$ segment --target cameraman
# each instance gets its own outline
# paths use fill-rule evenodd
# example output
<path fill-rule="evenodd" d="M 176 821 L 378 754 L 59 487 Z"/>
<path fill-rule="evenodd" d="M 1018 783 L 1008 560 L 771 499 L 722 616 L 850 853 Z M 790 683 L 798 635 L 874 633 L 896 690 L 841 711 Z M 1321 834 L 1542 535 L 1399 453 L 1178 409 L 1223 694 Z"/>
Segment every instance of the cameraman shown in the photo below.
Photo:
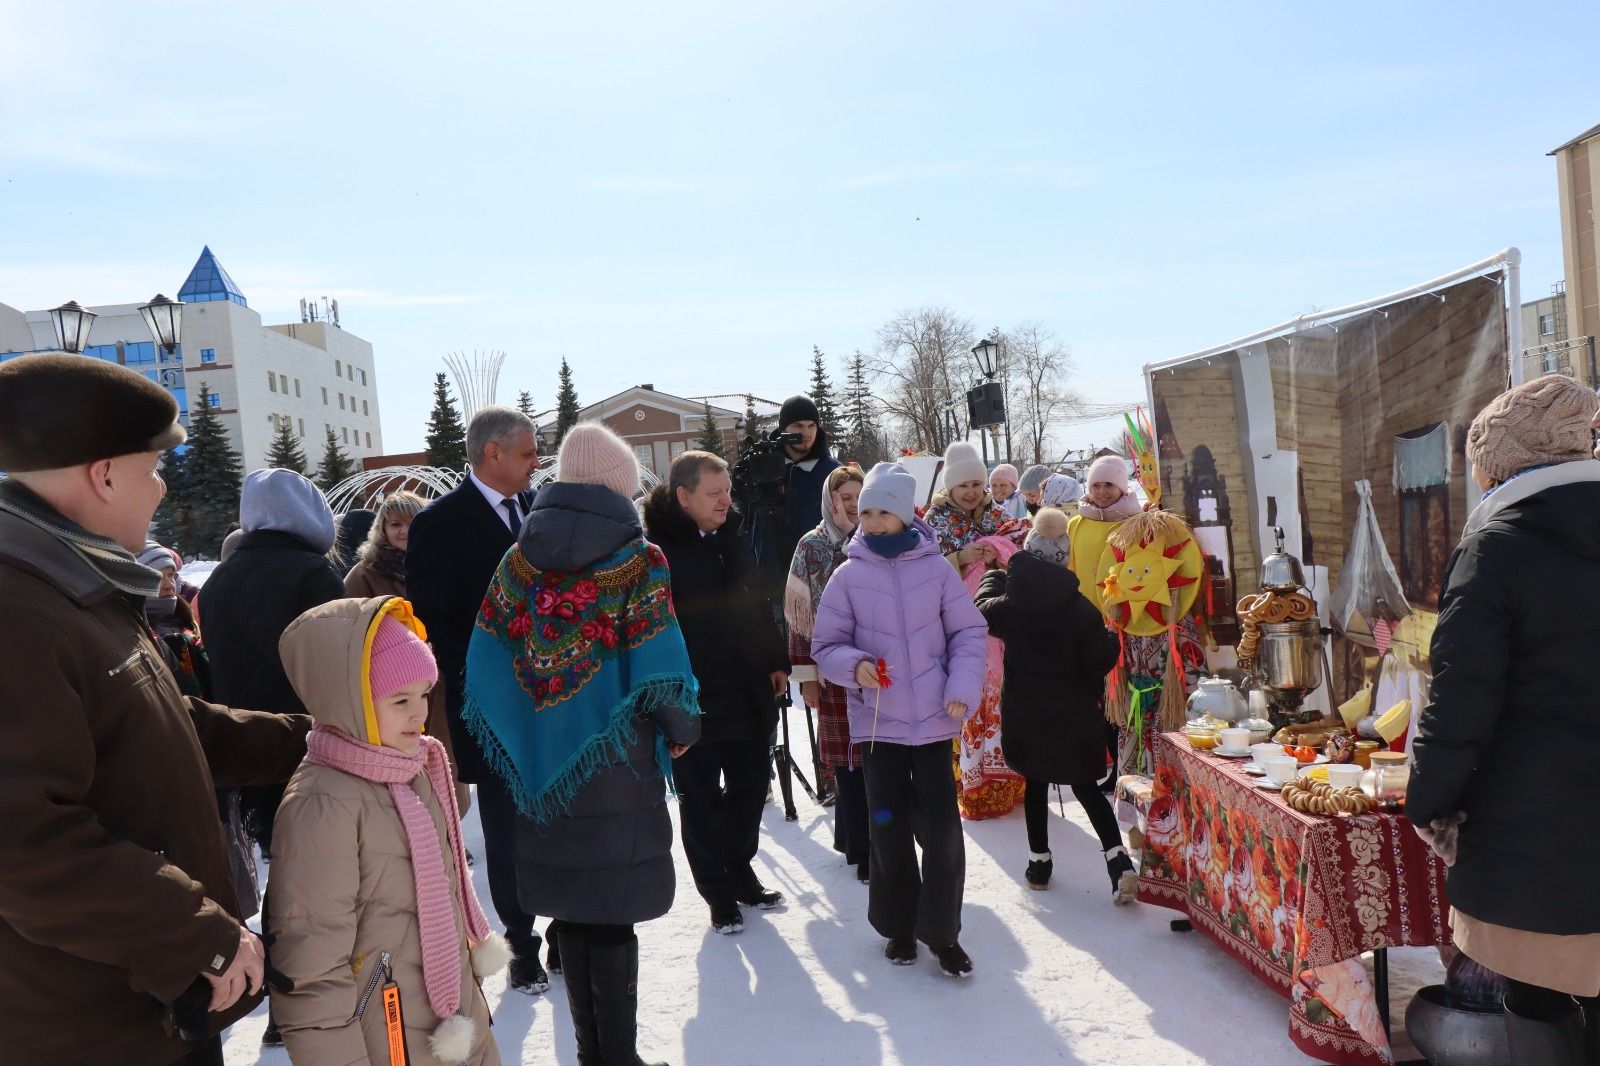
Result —
<path fill-rule="evenodd" d="M 816 526 L 822 513 L 827 476 L 842 464 L 829 454 L 829 444 L 815 403 L 809 396 L 797 395 L 786 400 L 781 407 L 778 422 L 779 434 L 799 436 L 798 444 L 785 444 L 782 505 L 776 517 L 777 528 L 771 531 L 762 528 L 762 515 L 752 515 L 752 537 L 761 574 L 772 590 L 782 591 L 796 546 L 801 537 Z"/>

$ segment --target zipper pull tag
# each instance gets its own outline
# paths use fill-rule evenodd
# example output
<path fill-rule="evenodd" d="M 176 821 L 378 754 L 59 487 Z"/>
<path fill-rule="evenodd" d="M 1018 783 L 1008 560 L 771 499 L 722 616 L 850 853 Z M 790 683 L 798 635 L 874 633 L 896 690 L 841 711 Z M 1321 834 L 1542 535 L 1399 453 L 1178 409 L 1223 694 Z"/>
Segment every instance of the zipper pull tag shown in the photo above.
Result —
<path fill-rule="evenodd" d="M 385 980 L 382 990 L 382 997 L 389 1066 L 407 1066 L 408 1062 L 404 1031 L 404 1021 L 399 989 L 393 978 L 390 953 L 384 950 L 380 954 L 378 965 Z"/>

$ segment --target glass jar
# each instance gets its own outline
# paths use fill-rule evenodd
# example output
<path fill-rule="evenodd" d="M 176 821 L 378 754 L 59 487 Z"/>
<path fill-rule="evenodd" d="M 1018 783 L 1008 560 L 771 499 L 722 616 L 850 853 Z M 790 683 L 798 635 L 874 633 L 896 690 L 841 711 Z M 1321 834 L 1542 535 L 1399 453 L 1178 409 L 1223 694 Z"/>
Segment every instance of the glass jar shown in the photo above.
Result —
<path fill-rule="evenodd" d="M 1220 743 L 1219 731 L 1213 720 L 1207 716 L 1187 722 L 1183 730 L 1192 749 L 1200 751 L 1210 751 L 1216 748 Z"/>
<path fill-rule="evenodd" d="M 1384 810 L 1397 810 L 1404 806 L 1410 770 L 1408 757 L 1403 753 L 1379 751 L 1371 753 L 1370 762 L 1373 773 L 1374 797 Z"/>

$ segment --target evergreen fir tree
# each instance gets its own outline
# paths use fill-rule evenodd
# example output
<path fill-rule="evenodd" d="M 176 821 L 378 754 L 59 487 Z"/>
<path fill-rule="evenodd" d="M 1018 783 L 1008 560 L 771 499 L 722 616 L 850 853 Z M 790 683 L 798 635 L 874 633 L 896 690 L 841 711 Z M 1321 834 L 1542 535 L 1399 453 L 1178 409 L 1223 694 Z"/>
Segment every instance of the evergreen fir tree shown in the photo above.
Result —
<path fill-rule="evenodd" d="M 700 435 L 695 444 L 695 449 L 709 452 L 723 458 L 726 456 L 722 432 L 710 410 L 708 402 L 704 406 L 704 416 Z"/>
<path fill-rule="evenodd" d="M 151 535 L 159 543 L 175 548 L 182 554 L 187 555 L 193 539 L 190 533 L 191 519 L 186 480 L 185 461 L 186 445 L 164 452 L 157 470 L 168 489 L 154 516 Z"/>
<path fill-rule="evenodd" d="M 533 408 L 533 402 L 530 392 L 526 390 L 519 391 L 516 407 L 520 412 L 532 420 L 536 413 Z"/>
<path fill-rule="evenodd" d="M 326 493 L 357 472 L 357 465 L 353 459 L 344 453 L 332 428 L 328 428 L 326 433 L 325 448 L 316 480 L 320 488 Z"/>
<path fill-rule="evenodd" d="M 819 427 L 825 433 L 830 446 L 837 448 L 842 442 L 843 430 L 833 387 L 827 372 L 822 351 L 814 345 L 811 374 L 810 395 L 819 412 Z"/>
<path fill-rule="evenodd" d="M 759 438 L 758 418 L 755 408 L 753 394 L 746 394 L 746 410 L 744 415 L 745 435 L 740 442 L 740 453 L 741 457 L 748 449 L 745 442 Z"/>
<path fill-rule="evenodd" d="M 434 389 L 434 405 L 430 414 L 425 442 L 428 465 L 454 471 L 462 471 L 467 464 L 465 427 L 455 401 L 451 395 L 445 373 L 436 373 Z M 328 444 L 332 445 L 331 431 Z"/>
<path fill-rule="evenodd" d="M 559 373 L 559 386 L 557 400 L 556 445 L 557 449 L 568 431 L 579 422 L 580 414 L 580 407 L 568 361 L 563 357 Z"/>
<path fill-rule="evenodd" d="M 278 428 L 266 458 L 266 465 L 270 468 L 288 469 L 305 476 L 308 471 L 308 459 L 304 452 L 300 438 L 293 432 L 289 419 L 285 417 L 278 420 Z"/>
<path fill-rule="evenodd" d="M 841 458 L 857 461 L 864 469 L 883 459 L 881 438 L 875 418 L 870 383 L 864 355 L 857 350 L 849 364 L 849 373 L 843 399 L 843 420 L 845 424 L 844 446 L 841 453 Z"/>
<path fill-rule="evenodd" d="M 231 446 L 226 429 L 208 401 L 208 385 L 202 382 L 198 391 L 199 404 L 191 413 L 186 455 L 182 461 L 181 492 L 178 509 L 189 513 L 184 545 L 174 545 L 182 555 L 216 556 L 230 525 L 238 520 L 242 477 L 242 458 Z"/>

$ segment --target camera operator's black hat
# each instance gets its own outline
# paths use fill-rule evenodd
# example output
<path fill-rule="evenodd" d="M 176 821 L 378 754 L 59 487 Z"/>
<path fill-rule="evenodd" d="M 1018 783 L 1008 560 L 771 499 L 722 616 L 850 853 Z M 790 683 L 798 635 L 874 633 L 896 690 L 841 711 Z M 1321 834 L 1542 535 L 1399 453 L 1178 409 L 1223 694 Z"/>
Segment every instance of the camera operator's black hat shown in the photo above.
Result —
<path fill-rule="evenodd" d="M 803 421 L 820 422 L 820 414 L 814 401 L 808 396 L 802 394 L 793 396 L 785 400 L 781 407 L 776 427 L 781 431 L 793 423 Z"/>

